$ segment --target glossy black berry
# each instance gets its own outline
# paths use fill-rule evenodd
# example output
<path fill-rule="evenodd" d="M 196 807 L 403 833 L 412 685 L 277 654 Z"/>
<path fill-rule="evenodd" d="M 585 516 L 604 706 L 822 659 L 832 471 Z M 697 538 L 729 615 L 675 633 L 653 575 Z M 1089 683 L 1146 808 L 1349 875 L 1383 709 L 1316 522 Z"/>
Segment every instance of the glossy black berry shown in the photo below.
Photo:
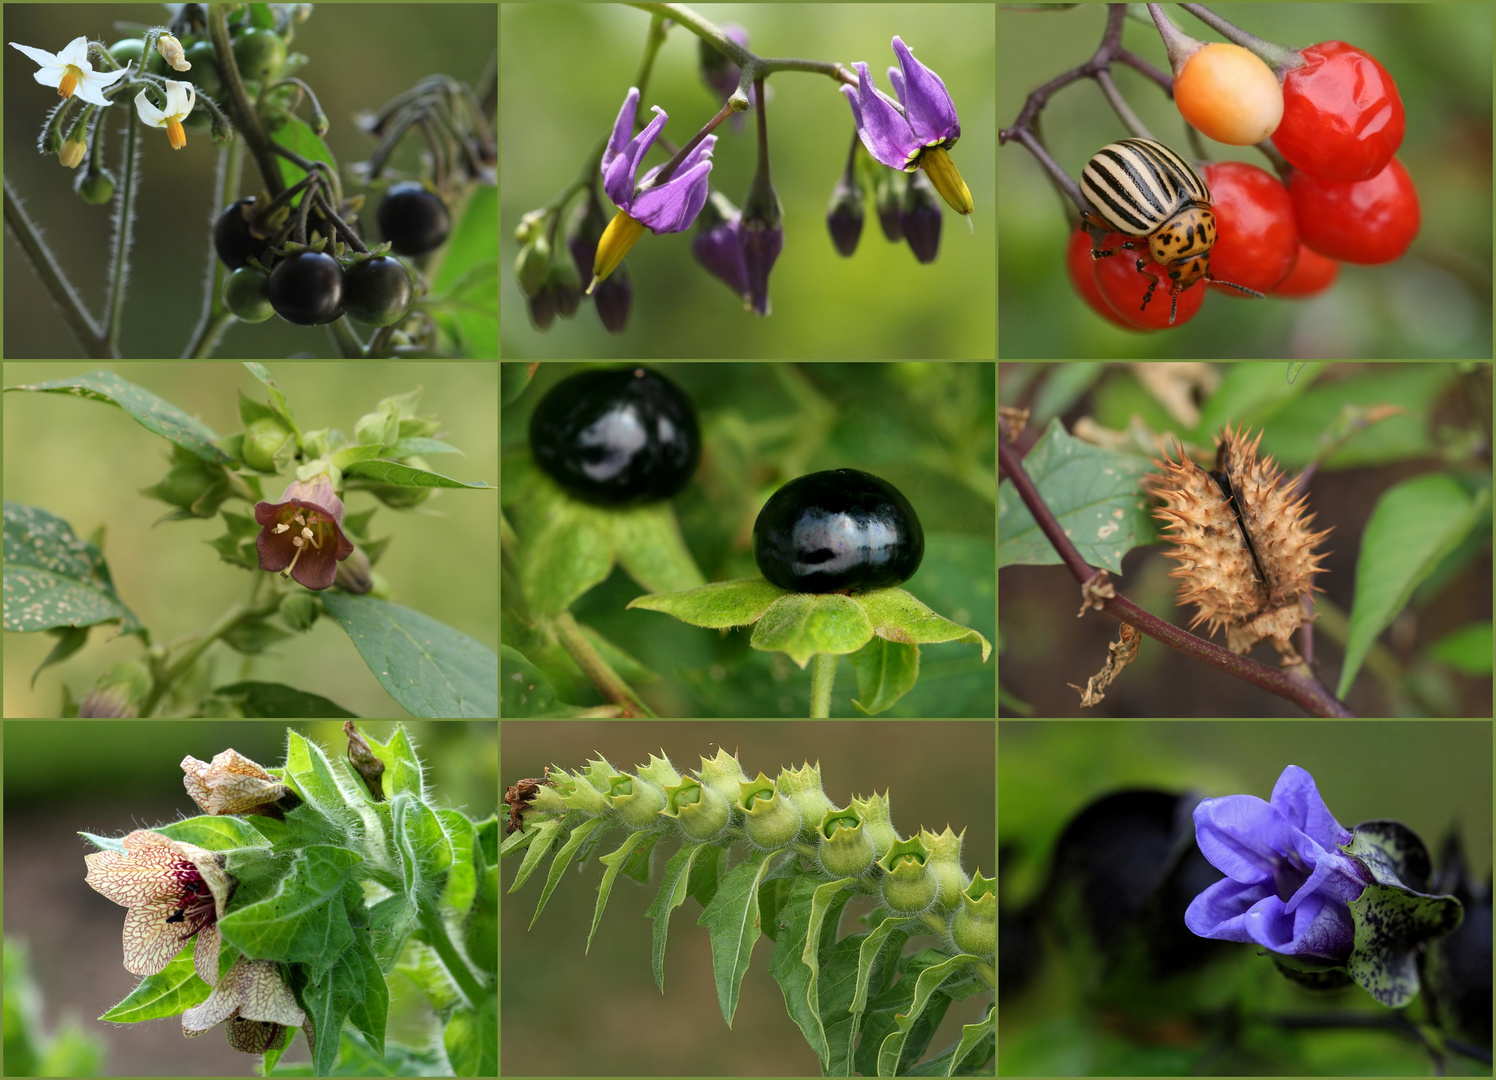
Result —
<path fill-rule="evenodd" d="M 451 227 L 449 211 L 441 198 L 413 180 L 391 185 L 380 204 L 377 215 L 381 235 L 390 242 L 394 253 L 411 257 L 422 255 L 440 246 L 447 238 Z"/>
<path fill-rule="evenodd" d="M 895 487 L 874 475 L 851 469 L 837 469 L 802 476 L 783 486 L 770 497 L 755 521 L 753 537 L 754 557 L 762 575 L 775 585 L 796 592 L 823 593 L 891 587 L 912 577 L 922 560 L 924 545 L 922 529 L 913 507 Z"/>
<path fill-rule="evenodd" d="M 343 273 L 337 261 L 324 252 L 300 251 L 278 262 L 271 273 L 269 283 L 269 297 L 275 312 L 287 321 L 300 325 L 318 325 L 333 321 L 343 313 Z"/>
<path fill-rule="evenodd" d="M 231 270 L 244 266 L 250 257 L 262 258 L 270 242 L 271 237 L 257 237 L 250 232 L 249 212 L 255 200 L 251 197 L 238 200 L 225 209 L 214 224 L 213 237 L 215 248 L 221 261 Z"/>
<path fill-rule="evenodd" d="M 539 402 L 530 420 L 529 435 L 534 461 L 573 495 L 596 504 L 614 505 L 667 499 L 681 490 L 694 474 L 700 455 L 700 437 L 695 411 L 689 397 L 665 376 L 641 367 L 584 371 L 559 381 Z"/>
<path fill-rule="evenodd" d="M 375 326 L 388 326 L 400 320 L 409 310 L 412 292 L 409 278 L 403 266 L 397 259 L 383 256 L 356 263 L 344 272 L 344 303 L 348 314 L 361 322 Z"/>

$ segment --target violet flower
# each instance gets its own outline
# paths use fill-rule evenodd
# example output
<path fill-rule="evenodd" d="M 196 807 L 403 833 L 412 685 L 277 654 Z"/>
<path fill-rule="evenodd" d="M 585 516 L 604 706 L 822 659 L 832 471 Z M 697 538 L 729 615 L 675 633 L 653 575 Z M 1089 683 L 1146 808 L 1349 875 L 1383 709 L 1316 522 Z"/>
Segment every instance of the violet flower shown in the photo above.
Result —
<path fill-rule="evenodd" d="M 866 62 L 855 62 L 859 75 L 859 87 L 840 86 L 851 106 L 858 134 L 872 157 L 886 166 L 909 173 L 922 168 L 948 204 L 960 214 L 969 215 L 974 209 L 970 191 L 947 152 L 960 138 L 960 125 L 954 104 L 940 76 L 916 60 L 897 35 L 891 41 L 902 70 L 887 69 L 903 111 L 873 85 Z"/>
<path fill-rule="evenodd" d="M 354 545 L 342 532 L 344 508 L 325 472 L 308 480 L 291 482 L 278 503 L 259 502 L 255 507 L 255 519 L 262 527 L 256 543 L 260 569 L 289 576 L 308 589 L 323 590 L 333 585 L 338 563 L 353 553 Z"/>
<path fill-rule="evenodd" d="M 653 168 L 636 185 L 635 176 L 643 158 L 669 118 L 659 106 L 651 107 L 657 115 L 637 136 L 632 136 L 640 94 L 638 88 L 630 87 L 600 162 L 605 191 L 620 211 L 609 224 L 597 246 L 593 279 L 587 290 L 588 294 L 614 270 L 646 228 L 656 234 L 680 232 L 691 226 L 705 203 L 716 135 L 701 136 L 679 161 Z M 664 180 L 659 177 L 674 164 L 673 170 Z"/>
<path fill-rule="evenodd" d="M 1275 952 L 1330 964 L 1345 963 L 1352 951 L 1355 929 L 1348 903 L 1357 899 L 1373 880 L 1365 865 L 1338 849 L 1352 840 L 1353 833 L 1339 824 L 1323 803 L 1311 774 L 1290 764 L 1278 779 L 1268 803 L 1248 794 L 1205 799 L 1194 810 L 1197 842 L 1206 859 L 1228 876 L 1195 897 L 1186 912 L 1185 923 L 1192 932 L 1206 938 L 1255 943 Z"/>

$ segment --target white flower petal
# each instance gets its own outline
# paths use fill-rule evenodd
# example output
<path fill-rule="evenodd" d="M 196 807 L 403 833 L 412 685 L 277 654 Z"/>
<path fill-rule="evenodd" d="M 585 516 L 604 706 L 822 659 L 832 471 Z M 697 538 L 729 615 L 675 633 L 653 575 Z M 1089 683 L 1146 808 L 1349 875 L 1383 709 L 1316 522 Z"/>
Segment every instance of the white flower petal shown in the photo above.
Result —
<path fill-rule="evenodd" d="M 56 55 L 44 50 L 11 42 L 11 46 L 22 52 L 34 61 L 44 67 L 62 67 Z"/>
<path fill-rule="evenodd" d="M 150 126 L 164 127 L 167 120 L 167 114 L 158 109 L 149 99 L 146 91 L 142 90 L 134 100 L 141 120 Z"/>
<path fill-rule="evenodd" d="M 87 57 L 88 53 L 87 40 L 86 36 L 80 36 L 74 39 L 57 54 L 57 61 L 63 65 L 73 65 L 85 72 L 92 71 L 92 66 Z"/>

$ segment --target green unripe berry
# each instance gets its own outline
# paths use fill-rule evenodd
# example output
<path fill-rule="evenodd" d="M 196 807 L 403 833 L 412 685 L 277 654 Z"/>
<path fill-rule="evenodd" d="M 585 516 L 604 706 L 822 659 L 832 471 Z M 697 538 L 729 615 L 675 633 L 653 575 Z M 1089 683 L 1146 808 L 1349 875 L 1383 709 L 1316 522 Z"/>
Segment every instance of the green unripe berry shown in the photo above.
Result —
<path fill-rule="evenodd" d="M 192 66 L 188 71 L 180 73 L 181 80 L 191 83 L 200 93 L 212 98 L 217 102 L 221 100 L 223 92 L 222 78 L 212 41 L 205 39 L 194 43 L 185 50 L 185 58 Z"/>
<path fill-rule="evenodd" d="M 108 50 L 117 63 L 124 67 L 134 61 L 138 66 L 143 58 L 144 42 L 140 36 L 115 42 Z M 151 54 L 143 66 L 146 73 L 162 76 L 167 70 L 166 62 L 158 50 L 152 49 Z"/>
<path fill-rule="evenodd" d="M 879 863 L 885 872 L 880 883 L 882 898 L 885 906 L 896 914 L 909 916 L 922 914 L 934 907 L 939 891 L 939 880 L 929 867 L 929 851 L 917 836 L 895 844 Z"/>
<path fill-rule="evenodd" d="M 268 319 L 275 313 L 270 301 L 268 288 L 269 276 L 265 271 L 251 266 L 242 266 L 230 273 L 224 285 L 224 304 L 234 316 L 247 323 L 259 323 Z"/>
<path fill-rule="evenodd" d="M 319 615 L 319 604 L 313 596 L 306 592 L 298 592 L 287 596 L 282 602 L 280 610 L 281 617 L 292 630 L 304 632 L 310 629 Z"/>
<path fill-rule="evenodd" d="M 760 772 L 756 780 L 742 785 L 738 806 L 744 811 L 746 831 L 751 842 L 762 850 L 778 850 L 795 840 L 801 830 L 801 815 L 798 807 Z"/>
<path fill-rule="evenodd" d="M 950 927 L 953 943 L 965 953 L 991 958 L 995 957 L 996 935 L 996 908 L 995 879 L 985 878 L 978 871 L 969 887 L 960 896 L 960 902 L 953 913 Z"/>
<path fill-rule="evenodd" d="M 281 38 L 269 29 L 252 27 L 241 32 L 233 42 L 233 53 L 243 79 L 254 81 L 266 81 L 277 75 L 284 66 L 287 54 L 285 45 Z"/>
<path fill-rule="evenodd" d="M 833 808 L 827 811 L 819 827 L 819 859 L 824 870 L 833 877 L 857 877 L 868 871 L 878 859 L 873 844 L 860 818 L 853 809 L 837 810 Z"/>
<path fill-rule="evenodd" d="M 112 197 L 115 189 L 114 177 L 106 170 L 86 171 L 80 176 L 77 187 L 78 194 L 87 203 L 94 205 L 102 205 L 108 203 Z"/>
<path fill-rule="evenodd" d="M 252 421 L 246 428 L 241 447 L 241 460 L 250 467 L 262 472 L 278 472 L 279 459 L 294 436 L 276 416 L 265 416 Z"/>

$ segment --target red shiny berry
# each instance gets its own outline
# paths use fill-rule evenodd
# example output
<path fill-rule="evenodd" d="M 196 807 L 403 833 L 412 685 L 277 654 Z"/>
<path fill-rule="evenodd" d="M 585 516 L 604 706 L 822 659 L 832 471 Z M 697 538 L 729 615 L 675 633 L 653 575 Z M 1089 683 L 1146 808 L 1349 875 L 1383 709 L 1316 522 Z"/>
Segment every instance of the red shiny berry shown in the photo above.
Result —
<path fill-rule="evenodd" d="M 1284 157 L 1299 169 L 1327 180 L 1350 182 L 1366 180 L 1378 175 L 1395 155 L 1403 140 L 1405 121 L 1403 106 L 1393 79 L 1375 58 L 1345 43 L 1331 40 L 1301 50 L 1305 64 L 1284 73 L 1284 114 L 1272 140 Z"/>
<path fill-rule="evenodd" d="M 1101 295 L 1093 272 L 1092 243 L 1089 233 L 1079 225 L 1071 235 L 1066 252 L 1066 270 L 1074 289 L 1092 310 L 1116 326 L 1132 331 L 1141 329 L 1117 315 Z"/>
<path fill-rule="evenodd" d="M 1357 264 L 1379 264 L 1399 259 L 1417 235 L 1420 223 L 1420 208 L 1415 186 L 1401 163 L 1394 159 L 1373 179 L 1352 183 L 1329 181 L 1298 170 L 1290 178 L 1288 188 L 1303 241 L 1325 256 Z"/>
<path fill-rule="evenodd" d="M 1338 275 L 1340 264 L 1336 261 L 1318 253 L 1301 242 L 1298 260 L 1289 275 L 1272 290 L 1274 295 L 1294 297 L 1310 296 L 1323 291 L 1331 285 Z"/>
<path fill-rule="evenodd" d="M 1158 330 L 1185 324 L 1198 313 L 1206 293 L 1204 288 L 1186 288 L 1176 295 L 1171 292 L 1173 285 L 1165 270 L 1149 258 L 1146 242 L 1114 232 L 1104 233 L 1098 250 L 1114 250 L 1115 254 L 1094 260 L 1093 275 L 1099 292 L 1113 312 L 1137 329 Z M 1145 300 L 1151 279 L 1135 267 L 1140 257 L 1144 260 L 1144 269 L 1158 281 L 1153 293 Z M 1124 241 L 1142 245 L 1134 250 L 1118 250 Z"/>
<path fill-rule="evenodd" d="M 1299 238 L 1291 199 L 1283 185 L 1271 174 L 1255 166 L 1240 162 L 1223 162 L 1206 168 L 1206 179 L 1212 193 L 1219 234 L 1211 253 L 1210 277 L 1265 292 L 1271 290 L 1291 271 L 1298 254 Z M 1243 298 L 1239 291 L 1217 284 L 1214 291 Z"/>

